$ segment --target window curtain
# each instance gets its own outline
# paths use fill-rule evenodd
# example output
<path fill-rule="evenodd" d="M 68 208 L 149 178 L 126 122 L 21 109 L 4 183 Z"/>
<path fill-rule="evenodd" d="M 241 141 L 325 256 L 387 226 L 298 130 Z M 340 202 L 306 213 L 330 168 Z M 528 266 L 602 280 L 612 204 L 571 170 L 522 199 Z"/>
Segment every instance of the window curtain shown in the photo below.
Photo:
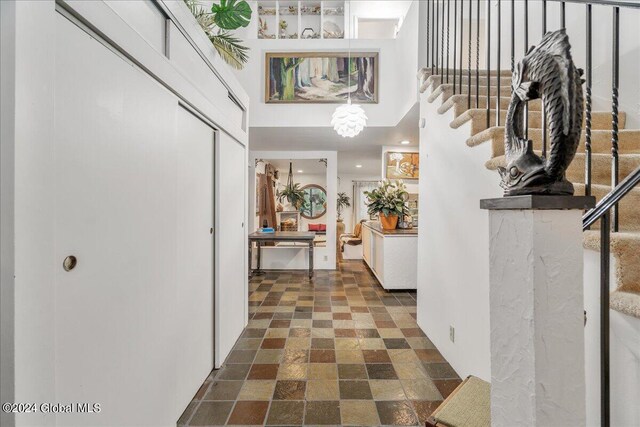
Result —
<path fill-rule="evenodd" d="M 352 228 L 363 219 L 369 219 L 369 215 L 367 212 L 367 199 L 364 193 L 366 191 L 370 191 L 378 186 L 378 181 L 353 181 L 353 202 L 352 223 Z"/>

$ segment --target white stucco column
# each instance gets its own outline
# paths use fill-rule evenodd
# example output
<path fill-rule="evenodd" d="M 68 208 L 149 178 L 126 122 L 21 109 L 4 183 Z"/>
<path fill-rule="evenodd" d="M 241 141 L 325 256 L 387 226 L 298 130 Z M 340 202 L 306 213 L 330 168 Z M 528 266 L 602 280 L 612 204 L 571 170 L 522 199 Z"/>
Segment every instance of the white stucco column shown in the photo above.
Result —
<path fill-rule="evenodd" d="M 593 205 L 593 198 L 556 196 L 515 196 L 481 201 L 481 207 L 489 210 L 490 234 L 490 312 L 491 344 L 491 414 L 493 426 L 585 426 L 585 393 L 582 216 L 584 209 Z"/>

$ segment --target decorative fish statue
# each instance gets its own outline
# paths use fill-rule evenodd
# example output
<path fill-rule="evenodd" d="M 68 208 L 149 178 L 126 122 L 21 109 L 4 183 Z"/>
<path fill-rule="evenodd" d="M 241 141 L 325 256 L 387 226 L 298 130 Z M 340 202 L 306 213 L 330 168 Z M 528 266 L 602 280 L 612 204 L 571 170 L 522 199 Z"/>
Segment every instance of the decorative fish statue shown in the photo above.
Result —
<path fill-rule="evenodd" d="M 579 142 L 583 119 L 582 71 L 576 68 L 571 56 L 569 40 L 564 29 L 545 34 L 539 45 L 531 48 L 514 71 L 512 78 L 512 94 L 505 122 L 505 146 L 506 168 L 498 168 L 502 180 L 501 185 L 505 190 L 505 196 L 536 194 L 563 195 L 573 195 L 574 187 L 565 177 L 566 170 L 574 158 Z M 533 152 L 533 142 L 524 137 L 524 112 L 527 101 L 542 98 L 548 124 L 549 136 L 549 150 L 548 157 L 539 156 Z"/>

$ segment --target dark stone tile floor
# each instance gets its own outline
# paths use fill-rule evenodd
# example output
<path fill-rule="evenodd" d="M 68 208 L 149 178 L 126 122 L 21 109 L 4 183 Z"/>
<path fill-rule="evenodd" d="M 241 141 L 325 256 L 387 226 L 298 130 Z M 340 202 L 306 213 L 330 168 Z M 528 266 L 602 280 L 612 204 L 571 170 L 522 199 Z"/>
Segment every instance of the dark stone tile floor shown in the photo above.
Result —
<path fill-rule="evenodd" d="M 179 426 L 249 425 L 422 425 L 432 412 L 455 388 L 461 380 L 416 323 L 416 292 L 399 291 L 386 292 L 361 261 L 342 261 L 336 271 L 317 271 L 311 282 L 303 271 L 274 271 L 250 279 L 250 319 L 247 327 L 221 369 L 212 372 L 178 421 Z"/>

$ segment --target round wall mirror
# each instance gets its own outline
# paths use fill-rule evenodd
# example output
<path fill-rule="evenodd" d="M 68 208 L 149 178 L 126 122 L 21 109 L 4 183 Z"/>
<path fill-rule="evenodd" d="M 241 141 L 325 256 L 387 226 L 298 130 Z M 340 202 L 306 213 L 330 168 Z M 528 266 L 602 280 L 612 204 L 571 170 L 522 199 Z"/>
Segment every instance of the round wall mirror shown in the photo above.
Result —
<path fill-rule="evenodd" d="M 327 198 L 326 191 L 323 187 L 315 184 L 310 184 L 301 188 L 304 192 L 304 202 L 300 209 L 301 216 L 307 219 L 316 219 L 322 216 L 326 213 Z"/>

